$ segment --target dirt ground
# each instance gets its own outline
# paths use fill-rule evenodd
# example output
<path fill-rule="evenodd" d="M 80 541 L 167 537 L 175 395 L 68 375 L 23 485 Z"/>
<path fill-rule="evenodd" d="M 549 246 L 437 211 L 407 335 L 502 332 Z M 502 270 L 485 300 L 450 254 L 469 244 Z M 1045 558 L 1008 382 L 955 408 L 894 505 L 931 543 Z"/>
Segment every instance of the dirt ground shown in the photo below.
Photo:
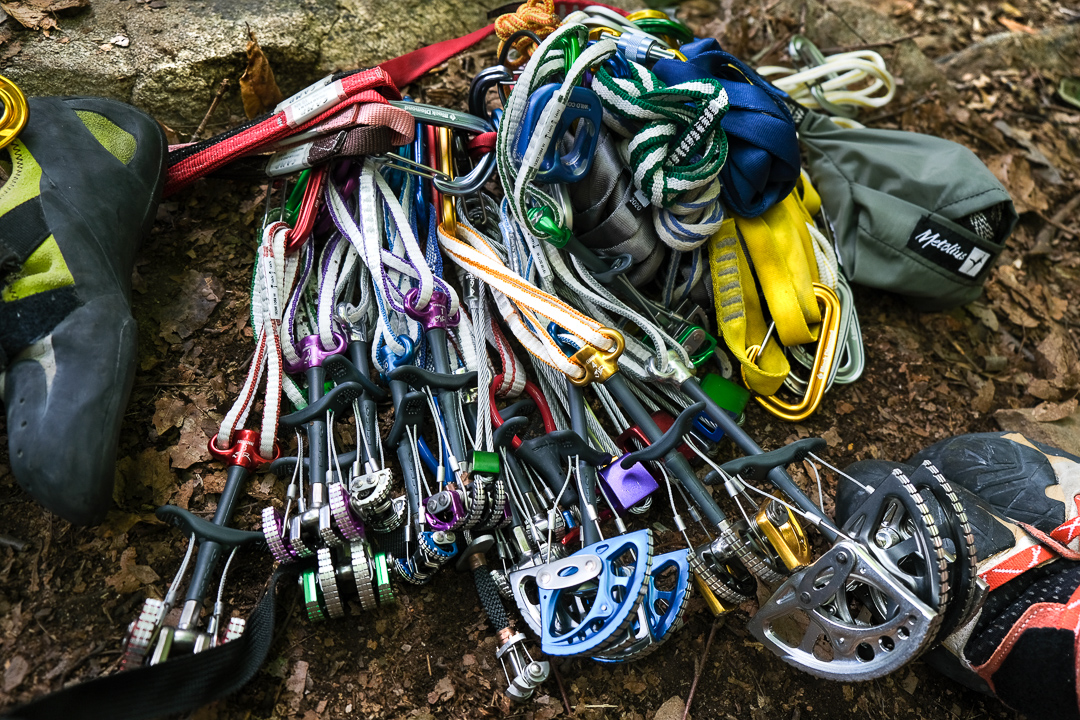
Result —
<path fill-rule="evenodd" d="M 246 296 L 266 187 L 208 179 L 165 202 L 137 263 L 134 308 L 140 329 L 140 364 L 118 456 L 117 508 L 100 528 L 76 528 L 45 513 L 22 493 L 6 466 L 6 443 L 0 449 L 0 704 L 5 709 L 74 683 L 117 671 L 122 634 L 146 596 L 162 597 L 184 551 L 184 537 L 152 517 L 154 508 L 169 501 L 210 517 L 224 482 L 223 468 L 206 457 L 205 447 L 243 379 L 252 348 Z M 757 408 L 748 411 L 747 430 L 767 449 L 810 434 L 828 438 L 831 461 L 841 466 L 863 458 L 905 459 L 921 447 L 959 433 L 996 430 L 1016 419 L 1018 409 L 1036 408 L 1035 420 L 1063 419 L 1077 408 L 1077 328 L 1080 321 L 1080 212 L 1055 216 L 1079 192 L 1080 112 L 1054 98 L 1056 79 L 1031 66 L 955 78 L 956 102 L 926 102 L 903 92 L 867 124 L 937 134 L 970 146 L 1006 182 L 1023 216 L 980 301 L 950 313 L 920 314 L 892 296 L 862 288 L 855 290 L 867 351 L 866 373 L 855 385 L 833 387 L 815 416 L 800 425 L 783 424 Z M 278 635 L 265 667 L 241 693 L 194 713 L 195 718 L 444 718 L 509 717 L 549 720 L 571 712 L 575 717 L 645 720 L 679 717 L 697 670 L 701 673 L 690 713 L 696 718 L 891 718 L 1007 718 L 1015 715 L 997 701 L 960 687 L 918 661 L 885 679 L 853 685 L 821 681 L 788 667 L 753 639 L 739 610 L 720 620 L 706 656 L 703 649 L 715 622 L 700 598 L 691 599 L 682 630 L 665 647 L 642 661 L 623 666 L 570 661 L 525 705 L 511 707 L 500 698 L 505 681 L 494 657 L 494 642 L 471 584 L 448 569 L 424 589 L 396 586 L 397 607 L 317 625 L 305 621 L 297 589 L 281 592 Z M 917 41 L 931 57 L 940 57 L 1018 25 L 1037 30 L 1074 21 L 1080 13 L 1062 3 L 951 2 L 947 0 L 885 0 L 877 5 L 891 12 L 904 31 L 935 39 Z M 689 0 L 684 11 L 703 34 L 724 25 L 732 34 L 729 49 L 746 58 L 767 50 L 758 62 L 783 62 L 783 41 L 801 26 L 799 16 L 765 15 L 768 3 L 732 10 L 730 1 Z M 494 61 L 487 44 L 410 89 L 417 99 L 464 108 L 466 77 Z M 224 597 L 234 614 L 247 615 L 273 567 L 269 556 L 248 552 L 233 566 Z M 283 483 L 266 474 L 251 481 L 234 522 L 238 528 L 257 529 L 261 508 L 284 497 Z M 889 61 L 897 46 L 878 48 Z"/>

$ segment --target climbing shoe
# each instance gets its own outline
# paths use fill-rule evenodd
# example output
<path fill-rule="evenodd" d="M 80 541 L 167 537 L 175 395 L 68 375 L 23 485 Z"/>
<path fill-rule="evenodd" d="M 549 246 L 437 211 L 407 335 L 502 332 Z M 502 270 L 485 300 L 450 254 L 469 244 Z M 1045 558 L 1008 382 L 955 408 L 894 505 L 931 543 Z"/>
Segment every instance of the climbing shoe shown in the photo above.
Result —
<path fill-rule="evenodd" d="M 100 523 L 109 508 L 114 481 L 116 447 L 136 364 L 136 325 L 130 311 L 130 282 L 137 245 L 153 221 L 162 186 L 166 144 L 160 126 L 145 114 L 122 103 L 97 98 L 51 97 L 29 99 L 30 119 L 15 141 L 6 148 L 11 164 L 10 176 L 0 190 L 0 382 L 6 415 L 11 469 L 18 483 L 44 507 L 77 525 Z"/>
<path fill-rule="evenodd" d="M 1032 718 L 1080 718 L 1076 680 L 1080 659 L 1076 651 L 1080 637 L 1080 561 L 1075 540 L 1080 537 L 1076 485 L 1080 477 L 1080 458 L 1013 433 L 982 433 L 949 438 L 922 451 L 905 463 L 861 461 L 845 470 L 861 483 L 877 488 L 897 471 L 907 477 L 929 510 L 948 563 L 948 601 L 943 611 L 936 647 L 922 657 L 928 664 L 971 688 L 994 695 L 1014 709 Z M 869 496 L 853 483 L 841 481 L 836 497 L 837 521 L 844 524 Z"/>

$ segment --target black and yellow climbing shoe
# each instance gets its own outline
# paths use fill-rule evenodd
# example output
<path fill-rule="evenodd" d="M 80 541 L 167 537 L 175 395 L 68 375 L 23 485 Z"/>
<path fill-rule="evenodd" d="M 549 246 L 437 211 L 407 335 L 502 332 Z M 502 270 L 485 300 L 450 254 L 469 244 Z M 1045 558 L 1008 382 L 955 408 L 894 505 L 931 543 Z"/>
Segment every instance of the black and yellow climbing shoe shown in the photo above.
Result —
<path fill-rule="evenodd" d="M 6 148 L 11 160 L 10 176 L 0 191 L 0 385 L 6 413 L 11 468 L 19 484 L 47 509 L 76 524 L 100 523 L 109 508 L 114 479 L 116 445 L 134 374 L 136 355 L 136 326 L 130 310 L 130 281 L 137 244 L 153 222 L 162 187 L 166 142 L 157 122 L 123 103 L 95 98 L 30 98 L 30 119 L 15 141 Z"/>

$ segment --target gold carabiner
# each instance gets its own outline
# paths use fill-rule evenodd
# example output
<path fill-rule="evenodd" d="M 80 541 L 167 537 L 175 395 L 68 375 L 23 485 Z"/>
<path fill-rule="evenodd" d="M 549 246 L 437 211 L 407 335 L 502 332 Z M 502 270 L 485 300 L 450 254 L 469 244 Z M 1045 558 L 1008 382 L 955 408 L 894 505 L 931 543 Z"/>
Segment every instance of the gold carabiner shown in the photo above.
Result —
<path fill-rule="evenodd" d="M 785 565 L 791 571 L 810 564 L 812 557 L 809 541 L 801 524 L 791 509 L 775 501 L 766 501 L 754 518 L 754 523 L 762 532 Z"/>
<path fill-rule="evenodd" d="M 28 102 L 25 96 L 15 83 L 0 74 L 0 101 L 3 105 L 3 113 L 0 117 L 0 149 L 9 145 L 23 128 L 28 120 L 29 112 Z"/>
<path fill-rule="evenodd" d="M 829 287 L 819 283 L 813 283 L 814 295 L 822 309 L 822 317 L 817 348 L 806 392 L 798 403 L 790 404 L 774 396 L 755 396 L 755 400 L 773 415 L 791 422 L 798 422 L 804 420 L 816 411 L 826 390 L 828 378 L 836 359 L 841 310 L 840 301 L 835 292 Z M 747 356 L 749 361 L 754 362 L 761 346 L 748 349 Z"/>
<path fill-rule="evenodd" d="M 439 126 L 437 130 L 438 134 L 439 166 L 438 170 L 449 178 L 453 178 L 453 168 L 451 158 L 451 150 L 452 138 L 450 128 Z M 457 224 L 456 213 L 453 202 L 453 197 L 447 193 L 441 193 L 441 223 L 445 232 L 452 237 L 456 237 L 456 228 Z"/>
<path fill-rule="evenodd" d="M 622 31 L 606 26 L 596 26 L 589 29 L 589 41 L 596 41 L 600 39 L 602 35 L 608 35 L 614 38 L 618 38 L 622 35 Z"/>
<path fill-rule="evenodd" d="M 649 19 L 670 20 L 670 16 L 666 13 L 662 11 L 654 9 L 645 9 L 633 12 L 627 15 L 626 19 L 631 22 L 642 19 Z"/>
<path fill-rule="evenodd" d="M 585 371 L 581 379 L 569 378 L 572 383 L 579 387 L 585 387 L 594 381 L 603 383 L 618 371 L 617 361 L 625 347 L 625 340 L 619 331 L 604 327 L 599 330 L 600 334 L 612 340 L 614 344 L 614 348 L 606 353 L 590 345 L 586 344 L 568 359 L 571 363 L 579 366 Z"/>

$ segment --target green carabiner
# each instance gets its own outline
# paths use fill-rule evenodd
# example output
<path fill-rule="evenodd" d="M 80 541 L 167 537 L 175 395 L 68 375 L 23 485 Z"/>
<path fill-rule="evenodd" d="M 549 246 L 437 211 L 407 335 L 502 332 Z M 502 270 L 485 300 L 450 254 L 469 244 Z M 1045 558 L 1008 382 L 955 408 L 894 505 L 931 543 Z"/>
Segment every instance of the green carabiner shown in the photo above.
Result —
<path fill-rule="evenodd" d="M 569 74 L 572 66 L 581 54 L 581 47 L 576 35 L 572 33 L 563 37 L 559 42 L 564 48 L 564 73 Z"/>
<path fill-rule="evenodd" d="M 688 26 L 678 21 L 665 18 L 641 18 L 633 21 L 636 26 L 642 31 L 653 36 L 666 36 L 680 45 L 693 41 L 693 33 Z"/>
<path fill-rule="evenodd" d="M 310 173 L 309 168 L 301 172 L 295 185 L 286 202 L 285 209 L 285 222 L 291 227 L 295 227 L 297 220 L 301 203 Z"/>

